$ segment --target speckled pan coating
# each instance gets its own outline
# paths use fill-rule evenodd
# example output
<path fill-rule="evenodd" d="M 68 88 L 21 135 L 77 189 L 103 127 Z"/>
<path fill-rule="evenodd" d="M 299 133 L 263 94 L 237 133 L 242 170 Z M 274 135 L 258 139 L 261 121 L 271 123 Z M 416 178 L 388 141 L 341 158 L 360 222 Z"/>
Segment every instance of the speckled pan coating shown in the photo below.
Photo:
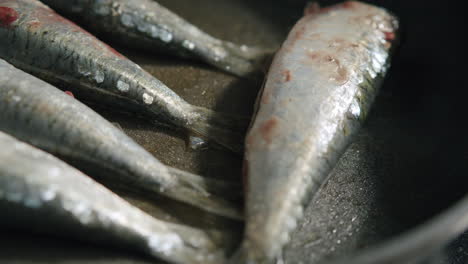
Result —
<path fill-rule="evenodd" d="M 54 157 L 31 146 L 21 142 L 10 136 L 0 132 L 0 209 L 3 213 L 0 222 L 14 225 L 24 222 L 30 222 L 30 225 L 18 227 L 25 229 L 38 229 L 42 232 L 50 232 L 64 236 L 76 237 L 84 240 L 117 245 L 141 251 L 172 263 L 222 263 L 222 256 L 208 236 L 202 231 L 161 221 L 153 218 L 130 204 L 77 170 Z"/>
<path fill-rule="evenodd" d="M 330 171 L 344 151 L 367 114 L 389 63 L 389 53 L 394 41 L 397 28 L 397 19 L 384 10 L 367 4 L 352 1 L 321 9 L 315 4 L 306 9 L 306 14 L 294 27 L 280 50 L 277 54 L 270 69 L 261 97 L 258 102 L 258 112 L 246 139 L 246 149 L 245 164 L 247 196 L 247 220 L 244 243 L 234 263 L 267 263 L 280 255 L 283 245 L 289 241 L 289 232 L 295 228 L 297 220 L 302 214 L 303 206 L 325 181 Z"/>
<path fill-rule="evenodd" d="M 114 100 L 116 109 L 122 102 L 117 103 L 117 99 L 121 100 L 130 105 L 138 104 L 142 111 L 177 126 L 210 138 L 231 149 L 238 151 L 241 145 L 240 135 L 232 132 L 230 128 L 245 127 L 245 123 L 236 121 L 207 109 L 190 105 L 161 82 L 113 49 L 71 22 L 60 16 L 38 0 L 0 0 L 0 11 L 11 15 L 0 17 L 0 57 L 19 68 L 52 83 L 57 83 L 77 89 L 77 93 L 91 93 L 99 98 L 107 97 L 99 101 L 108 103 Z"/>
<path fill-rule="evenodd" d="M 15 68 L 0 58 L 0 129 L 44 150 L 86 167 L 93 167 L 93 176 L 107 183 L 124 186 L 147 194 L 156 193 L 181 201 L 214 213 L 236 218 L 241 218 L 241 214 L 236 207 L 222 199 L 210 193 L 209 186 L 215 186 L 220 189 L 234 191 L 227 184 L 182 172 L 165 166 L 125 134 L 92 110 L 70 96 L 45 82 Z"/>
<path fill-rule="evenodd" d="M 260 59 L 262 52 L 257 48 L 240 45 L 214 38 L 170 11 L 153 0 L 75 0 L 71 1 L 55 0 L 41 0 L 46 4 L 53 8 L 57 11 L 77 18 L 94 32 L 109 35 L 127 45 L 145 49 L 149 51 L 171 51 L 182 56 L 187 55 L 201 59 L 218 68 L 231 73 L 242 76 L 253 72 L 256 68 L 256 59 Z"/>

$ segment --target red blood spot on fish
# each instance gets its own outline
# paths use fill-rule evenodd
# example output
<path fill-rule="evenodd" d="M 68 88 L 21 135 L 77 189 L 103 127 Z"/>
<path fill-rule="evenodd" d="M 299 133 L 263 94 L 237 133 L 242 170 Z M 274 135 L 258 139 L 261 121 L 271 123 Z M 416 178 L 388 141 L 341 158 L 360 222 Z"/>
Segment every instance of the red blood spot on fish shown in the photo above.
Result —
<path fill-rule="evenodd" d="M 308 54 L 307 54 L 309 58 L 313 60 L 317 60 L 320 56 L 320 53 L 318 52 L 308 52 Z"/>
<path fill-rule="evenodd" d="M 345 83 L 349 80 L 349 73 L 348 69 L 341 64 L 340 60 L 330 55 L 323 52 L 317 51 L 307 52 L 307 56 L 323 70 L 323 75 L 328 76 L 332 80 L 336 81 L 336 83 L 341 85 Z"/>
<path fill-rule="evenodd" d="M 346 2 L 345 2 L 341 5 L 345 8 L 352 8 L 356 7 L 356 6 L 358 3 L 354 1 L 348 1 Z"/>
<path fill-rule="evenodd" d="M 314 14 L 316 14 L 320 12 L 320 5 L 316 2 L 312 2 L 307 4 L 304 10 L 304 16 Z"/>
<path fill-rule="evenodd" d="M 74 98 L 74 96 L 72 92 L 70 91 L 65 91 L 65 95 L 66 94 Z"/>
<path fill-rule="evenodd" d="M 297 40 L 301 38 L 304 34 L 306 28 L 304 27 L 306 26 L 303 26 L 301 27 L 296 31 L 294 36 L 294 40 Z"/>
<path fill-rule="evenodd" d="M 253 135 L 252 133 L 249 133 L 247 136 L 245 141 L 246 149 L 254 142 Z"/>
<path fill-rule="evenodd" d="M 312 33 L 314 34 L 307 35 L 307 39 L 310 40 L 317 40 L 322 38 L 322 34 L 320 33 Z"/>
<path fill-rule="evenodd" d="M 320 9 L 318 13 L 320 14 L 324 14 L 332 11 L 337 9 L 340 6 L 336 5 L 334 6 L 326 7 L 322 8 L 324 7 L 320 8 Z"/>
<path fill-rule="evenodd" d="M 289 70 L 285 70 L 284 72 L 283 70 L 284 80 L 285 82 L 289 82 L 291 79 L 291 72 Z"/>
<path fill-rule="evenodd" d="M 19 15 L 16 10 L 13 9 L 8 7 L 0 7 L 0 27 L 7 27 L 9 26 L 18 19 Z"/>
<path fill-rule="evenodd" d="M 268 104 L 270 101 L 270 93 L 268 92 L 263 92 L 261 99 L 261 103 L 264 104 Z"/>
<path fill-rule="evenodd" d="M 261 125 L 259 130 L 260 134 L 262 137 L 268 144 L 272 142 L 274 138 L 275 132 L 275 130 L 278 124 L 278 119 L 274 117 L 272 117 L 266 121 Z"/>
<path fill-rule="evenodd" d="M 335 81 L 339 84 L 343 84 L 347 82 L 349 80 L 349 76 L 348 71 L 345 67 L 343 67 L 338 64 L 338 68 L 335 78 L 334 76 Z"/>
<path fill-rule="evenodd" d="M 392 32 L 384 32 L 386 42 L 387 41 L 393 41 L 395 38 L 395 34 Z"/>
<path fill-rule="evenodd" d="M 38 29 L 39 27 L 40 29 L 41 23 L 38 21 L 31 21 L 26 24 L 29 26 L 30 30 L 34 31 Z"/>
<path fill-rule="evenodd" d="M 308 52 L 307 55 L 311 60 L 316 61 L 319 63 L 329 63 L 336 62 L 336 59 L 331 55 L 327 54 L 323 52 L 317 51 L 311 51 L 313 52 Z"/>

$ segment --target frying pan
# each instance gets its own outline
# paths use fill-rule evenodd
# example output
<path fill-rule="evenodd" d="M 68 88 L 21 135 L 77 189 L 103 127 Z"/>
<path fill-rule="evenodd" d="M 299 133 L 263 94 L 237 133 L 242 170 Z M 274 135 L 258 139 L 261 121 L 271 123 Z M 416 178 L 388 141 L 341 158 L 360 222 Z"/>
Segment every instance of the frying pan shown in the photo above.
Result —
<path fill-rule="evenodd" d="M 340 160 L 328 181 L 305 210 L 305 214 L 283 254 L 282 263 L 355 264 L 407 263 L 416 264 L 468 264 L 468 233 L 462 233 L 468 229 L 468 142 L 465 122 L 467 114 L 467 64 L 465 32 L 466 12 L 460 1 L 388 0 L 369 1 L 389 9 L 401 19 L 401 46 L 394 55 L 392 66 L 367 121 L 353 143 Z M 294 23 L 300 18 L 306 0 L 199 0 L 196 5 L 189 5 L 187 0 L 160 0 L 160 2 L 215 35 L 228 39 L 234 35 L 233 41 L 252 43 L 257 38 L 262 45 L 270 41 L 280 43 Z M 224 111 L 249 113 L 255 99 L 256 91 L 261 84 L 232 78 L 195 62 L 182 62 L 173 58 L 151 57 L 137 52 L 124 50 L 127 55 L 164 81 L 190 102 Z M 138 264 L 155 262 L 144 257 L 67 240 L 39 236 L 12 231 L 0 234 L 0 263 L 113 263 Z M 128 117 L 122 117 L 102 112 L 110 120 L 121 124 L 125 131 L 165 163 L 205 175 L 216 177 L 238 177 L 241 159 L 222 152 L 208 150 L 200 154 L 185 151 L 183 140 L 165 135 Z M 153 212 L 148 204 L 136 201 L 137 205 Z M 322 5 L 334 4 L 339 1 L 321 1 Z"/>

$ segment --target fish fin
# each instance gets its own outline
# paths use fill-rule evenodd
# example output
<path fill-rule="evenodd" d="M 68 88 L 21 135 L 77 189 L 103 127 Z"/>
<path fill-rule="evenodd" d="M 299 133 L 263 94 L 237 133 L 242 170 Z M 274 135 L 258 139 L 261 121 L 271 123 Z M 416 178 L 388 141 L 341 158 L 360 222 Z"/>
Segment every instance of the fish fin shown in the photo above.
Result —
<path fill-rule="evenodd" d="M 193 184 L 179 185 L 174 188 L 168 188 L 163 191 L 167 196 L 176 200 L 181 201 L 194 207 L 199 208 L 209 213 L 225 217 L 230 219 L 242 221 L 244 217 L 242 208 L 237 203 L 230 201 L 218 196 L 201 192 L 198 188 L 194 188 Z"/>
<path fill-rule="evenodd" d="M 304 9 L 304 16 L 305 16 L 318 13 L 318 11 L 319 13 L 321 8 L 319 3 L 315 1 L 312 1 L 307 3 Z"/>
<path fill-rule="evenodd" d="M 187 128 L 196 134 L 213 141 L 226 148 L 237 153 L 242 153 L 243 149 L 243 143 L 246 131 L 250 121 L 250 118 L 240 117 L 222 113 L 218 113 L 208 109 L 200 107 L 195 107 L 191 110 L 199 115 L 190 123 Z"/>
<path fill-rule="evenodd" d="M 179 182 L 183 185 L 189 186 L 194 189 L 199 191 L 201 195 L 207 195 L 205 196 L 213 195 L 225 197 L 225 198 L 235 200 L 239 200 L 243 198 L 242 186 L 241 184 L 237 184 L 233 182 L 228 182 L 220 180 L 206 178 L 181 170 L 171 167 L 167 167 L 170 174 L 176 177 Z"/>
<path fill-rule="evenodd" d="M 224 198 L 230 196 L 241 195 L 241 191 L 240 186 L 233 184 L 203 177 L 179 170 L 174 168 L 168 167 L 169 173 L 176 179 L 177 183 L 174 187 L 168 187 L 162 191 L 167 195 L 167 196 L 210 213 L 236 220 L 243 220 L 243 214 L 241 206 L 237 203 Z"/>
<path fill-rule="evenodd" d="M 238 233 L 234 233 L 230 230 L 212 228 L 208 227 L 202 228 L 189 226 L 184 224 L 166 223 L 166 225 L 176 232 L 180 234 L 184 241 L 187 241 L 187 245 L 197 250 L 202 251 L 224 251 L 224 257 L 227 253 L 228 248 L 233 246 L 234 244 L 237 245 L 238 239 Z M 194 237 L 201 238 L 201 240 L 193 240 Z"/>
<path fill-rule="evenodd" d="M 242 45 L 240 46 L 231 42 L 225 41 L 223 43 L 224 47 L 232 53 L 247 60 L 252 61 L 258 60 L 260 58 L 268 54 L 268 50 L 265 49 L 260 47 Z"/>
<path fill-rule="evenodd" d="M 241 77 L 246 77 L 254 75 L 256 73 L 261 71 L 263 65 L 265 60 L 272 52 L 268 49 L 257 47 L 244 45 L 240 46 L 236 44 L 230 42 L 224 41 L 219 49 L 225 50 L 226 54 L 224 58 L 218 58 L 215 60 L 209 59 L 209 63 L 217 67 L 235 75 Z"/>
<path fill-rule="evenodd" d="M 122 132 L 125 133 L 125 132 L 121 125 L 117 122 L 111 122 L 112 126 L 113 125 Z"/>

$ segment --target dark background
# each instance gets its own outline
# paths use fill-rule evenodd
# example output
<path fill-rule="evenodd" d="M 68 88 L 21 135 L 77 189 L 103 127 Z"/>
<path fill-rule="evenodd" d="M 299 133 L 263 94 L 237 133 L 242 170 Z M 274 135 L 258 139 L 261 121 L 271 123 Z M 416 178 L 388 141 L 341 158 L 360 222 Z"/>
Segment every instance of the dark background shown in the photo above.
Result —
<path fill-rule="evenodd" d="M 466 13 L 461 1 L 381 1 L 369 1 L 387 8 L 401 18 L 401 44 L 394 57 L 391 70 L 366 124 L 333 172 L 331 179 L 308 207 L 305 215 L 284 253 L 284 263 L 325 263 L 333 257 L 347 256 L 406 231 L 440 213 L 464 196 L 468 189 L 468 156 L 465 119 L 467 102 L 466 43 L 465 37 Z M 278 47 L 294 23 L 301 15 L 305 1 L 198 0 L 165 0 L 159 2 L 215 36 L 240 43 L 260 45 L 271 48 Z M 201 63 L 183 60 L 162 54 L 153 56 L 115 46 L 122 52 L 176 91 L 190 103 L 233 113 L 249 115 L 257 92 L 262 78 L 242 80 L 217 71 Z M 176 132 L 137 120 L 130 116 L 115 114 L 100 110 L 104 116 L 117 123 L 133 138 L 166 164 L 207 176 L 239 180 L 241 157 L 213 148 L 195 152 L 186 148 L 184 137 Z M 0 234 L 0 263 L 119 263 L 123 264 L 150 263 L 154 261 L 129 251 L 97 246 L 71 240 L 29 233 L 4 227 Z M 156 217 L 197 226 L 211 225 L 228 232 L 238 232 L 242 226 L 222 219 L 200 216 L 178 208 L 167 201 L 155 201 L 125 193 L 119 193 L 131 202 Z M 440 252 L 434 252 L 433 264 L 455 264 L 468 263 L 468 235 L 464 235 Z M 321 1 L 325 4 L 339 1 Z"/>

